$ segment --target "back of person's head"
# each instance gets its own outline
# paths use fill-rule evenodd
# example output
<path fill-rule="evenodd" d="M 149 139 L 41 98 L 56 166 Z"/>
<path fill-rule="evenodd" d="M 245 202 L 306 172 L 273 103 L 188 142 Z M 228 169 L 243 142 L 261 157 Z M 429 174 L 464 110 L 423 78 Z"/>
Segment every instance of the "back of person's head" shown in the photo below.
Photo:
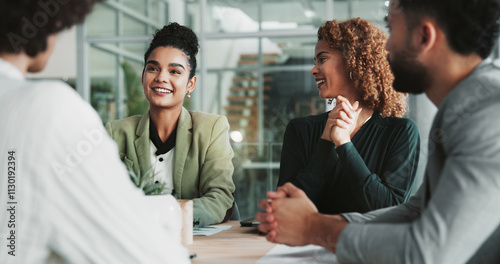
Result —
<path fill-rule="evenodd" d="M 144 56 L 144 62 L 146 63 L 149 56 L 154 49 L 158 47 L 172 47 L 180 50 L 185 53 L 188 58 L 190 69 L 190 74 L 189 78 L 192 78 L 195 74 L 197 65 L 196 56 L 198 52 L 199 46 L 198 39 L 196 35 L 190 28 L 180 25 L 177 23 L 173 22 L 156 31 L 152 40 Z"/>
<path fill-rule="evenodd" d="M 24 52 L 31 57 L 35 57 L 39 53 L 45 51 L 47 47 L 47 39 L 49 35 L 59 32 L 83 21 L 86 15 L 91 11 L 94 4 L 103 0 L 50 0 L 46 1 L 34 0 L 0 0 L 0 53 L 17 53 Z"/>
<path fill-rule="evenodd" d="M 341 51 L 344 57 L 348 71 L 352 72 L 352 78 L 354 85 L 361 93 L 362 97 L 360 101 L 361 104 L 380 113 L 385 116 L 393 116 L 400 117 L 404 115 L 406 111 L 406 94 L 396 92 L 392 86 L 394 78 L 387 59 L 388 52 L 385 48 L 387 37 L 383 31 L 365 20 L 358 18 L 355 18 L 344 21 L 328 21 L 318 29 L 318 41 L 322 40 L 326 42 L 330 48 Z"/>
<path fill-rule="evenodd" d="M 429 18 L 434 20 L 446 35 L 447 41 L 451 49 L 457 53 L 464 55 L 477 54 L 483 59 L 489 56 L 499 36 L 500 0 L 403 0 L 399 0 L 399 6 L 405 15 L 409 31 L 420 23 L 423 18 Z"/>

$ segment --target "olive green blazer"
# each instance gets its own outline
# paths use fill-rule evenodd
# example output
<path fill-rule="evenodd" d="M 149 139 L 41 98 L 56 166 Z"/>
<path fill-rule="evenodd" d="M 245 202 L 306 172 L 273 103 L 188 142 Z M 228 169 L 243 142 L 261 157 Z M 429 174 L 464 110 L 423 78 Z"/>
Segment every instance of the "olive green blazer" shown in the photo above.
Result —
<path fill-rule="evenodd" d="M 224 219 L 227 210 L 231 208 L 234 200 L 233 195 L 235 188 L 232 177 L 234 168 L 232 162 L 234 154 L 229 142 L 229 125 L 226 117 L 217 115 L 187 110 L 183 107 L 178 121 L 174 159 L 173 183 L 178 199 L 193 199 L 193 220 L 195 226 L 202 226 L 219 223 Z M 137 174 L 147 172 L 150 168 L 150 144 L 149 131 L 150 117 L 149 112 L 141 116 L 137 115 L 107 123 L 106 128 L 109 134 L 116 142 L 118 146 L 121 160 Z"/>

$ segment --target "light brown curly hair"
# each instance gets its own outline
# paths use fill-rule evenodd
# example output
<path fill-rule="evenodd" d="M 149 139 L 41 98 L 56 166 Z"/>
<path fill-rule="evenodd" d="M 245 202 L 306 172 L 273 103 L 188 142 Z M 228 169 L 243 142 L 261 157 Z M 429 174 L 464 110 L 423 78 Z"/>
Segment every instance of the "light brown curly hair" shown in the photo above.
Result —
<path fill-rule="evenodd" d="M 407 94 L 401 93 L 394 90 L 392 86 L 394 78 L 387 59 L 388 52 L 385 48 L 387 37 L 383 31 L 366 21 L 360 18 L 355 18 L 344 21 L 328 21 L 318 29 L 318 40 L 324 40 L 330 48 L 341 51 L 347 64 L 347 69 L 352 73 L 352 77 L 355 87 L 360 90 L 362 97 L 360 100 L 361 105 L 372 109 L 384 116 L 402 117 L 406 111 L 406 102 Z"/>

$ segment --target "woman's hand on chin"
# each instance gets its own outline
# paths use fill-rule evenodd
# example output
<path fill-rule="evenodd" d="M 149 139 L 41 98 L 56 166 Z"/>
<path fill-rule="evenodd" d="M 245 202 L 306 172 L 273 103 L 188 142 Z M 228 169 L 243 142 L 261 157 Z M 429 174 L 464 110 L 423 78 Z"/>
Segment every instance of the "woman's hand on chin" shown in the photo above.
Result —
<path fill-rule="evenodd" d="M 332 126 L 330 130 L 330 139 L 335 145 L 337 147 L 351 141 L 351 135 L 356 128 L 358 118 L 360 113 L 362 109 L 359 106 L 359 102 L 356 101 L 352 106 L 346 98 L 339 96 L 337 98 L 337 104 L 332 112 L 330 112 L 329 117 L 327 124 L 330 123 Z"/>

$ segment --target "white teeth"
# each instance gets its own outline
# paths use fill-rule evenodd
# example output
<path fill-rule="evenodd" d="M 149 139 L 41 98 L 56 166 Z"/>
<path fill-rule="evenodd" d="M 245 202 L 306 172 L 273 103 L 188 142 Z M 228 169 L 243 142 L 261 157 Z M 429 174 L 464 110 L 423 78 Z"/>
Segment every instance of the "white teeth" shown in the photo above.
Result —
<path fill-rule="evenodd" d="M 154 92 L 155 91 L 163 93 L 172 93 L 172 91 L 162 88 L 154 88 Z"/>
<path fill-rule="evenodd" d="M 320 80 L 316 82 L 317 85 L 325 82 L 325 80 Z"/>

